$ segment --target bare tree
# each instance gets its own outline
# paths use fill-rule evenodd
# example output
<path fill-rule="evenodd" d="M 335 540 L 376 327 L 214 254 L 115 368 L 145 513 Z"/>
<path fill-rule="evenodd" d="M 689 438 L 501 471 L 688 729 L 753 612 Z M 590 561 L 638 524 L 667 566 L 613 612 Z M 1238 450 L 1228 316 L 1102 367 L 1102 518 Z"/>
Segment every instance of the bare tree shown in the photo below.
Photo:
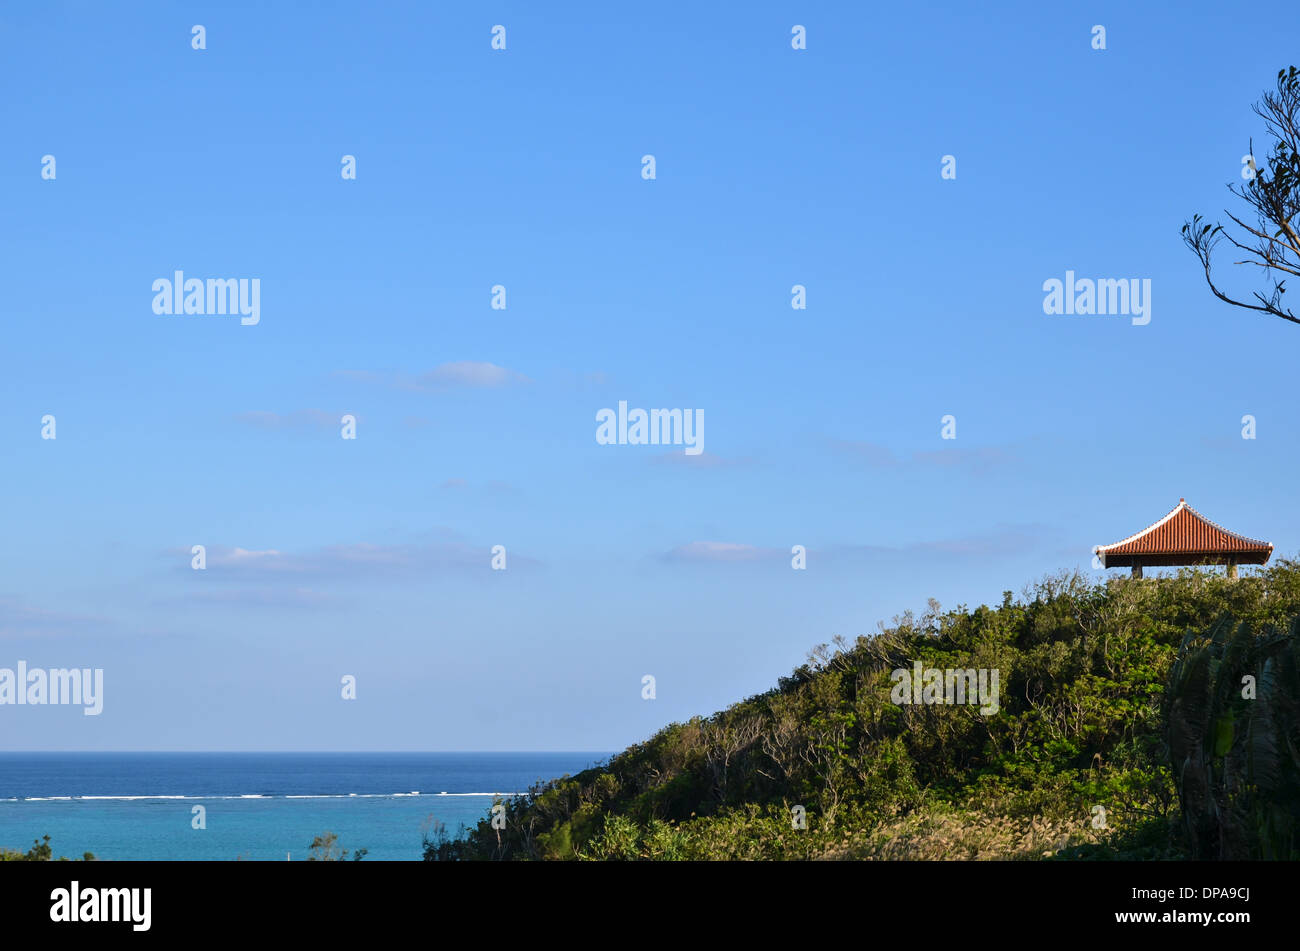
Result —
<path fill-rule="evenodd" d="M 1220 223 L 1209 225 L 1197 214 L 1180 229 L 1184 242 L 1200 261 L 1212 294 L 1231 305 L 1258 311 L 1300 324 L 1300 317 L 1282 303 L 1287 276 L 1300 276 L 1300 224 L 1295 220 L 1300 212 L 1300 69 L 1293 66 L 1278 72 L 1276 90 L 1266 92 L 1252 110 L 1263 119 L 1274 144 L 1263 168 L 1256 163 L 1252 140 L 1247 184 L 1228 186 L 1230 191 L 1247 204 L 1255 224 L 1249 224 L 1225 210 L 1225 215 L 1241 230 L 1234 235 Z M 1254 303 L 1237 299 L 1219 289 L 1212 276 L 1211 258 L 1215 248 L 1223 239 L 1246 255 L 1238 263 L 1261 268 L 1269 285 L 1265 293 L 1253 292 Z"/>
<path fill-rule="evenodd" d="M 763 734 L 763 720 L 758 716 L 749 716 L 744 718 L 706 721 L 702 724 L 702 737 L 705 744 L 704 757 L 712 782 L 714 796 L 719 803 L 727 801 L 729 771 L 733 758 L 749 750 Z"/>
<path fill-rule="evenodd" d="M 321 835 L 316 836 L 311 844 L 307 861 L 345 861 L 351 853 L 339 845 L 337 835 L 330 830 Z M 369 850 L 363 848 L 357 850 L 353 857 L 354 861 L 361 860 Z"/>

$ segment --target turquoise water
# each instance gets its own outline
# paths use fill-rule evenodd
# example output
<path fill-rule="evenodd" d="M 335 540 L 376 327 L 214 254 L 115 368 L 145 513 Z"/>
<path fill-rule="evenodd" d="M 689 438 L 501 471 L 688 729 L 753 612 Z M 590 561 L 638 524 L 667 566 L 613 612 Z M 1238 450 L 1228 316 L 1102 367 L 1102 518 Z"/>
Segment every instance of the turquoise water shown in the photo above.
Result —
<path fill-rule="evenodd" d="M 268 860 L 305 859 L 313 837 L 332 830 L 345 850 L 368 849 L 366 860 L 419 860 L 422 832 L 436 821 L 453 833 L 487 816 L 496 798 L 522 792 L 535 782 L 575 773 L 608 757 L 603 753 L 247 754 L 139 753 L 103 754 L 0 754 L 0 846 L 26 849 L 34 839 L 49 834 L 55 856 L 78 857 L 87 850 L 102 859 Z M 206 828 L 194 829 L 195 806 L 203 807 Z"/>

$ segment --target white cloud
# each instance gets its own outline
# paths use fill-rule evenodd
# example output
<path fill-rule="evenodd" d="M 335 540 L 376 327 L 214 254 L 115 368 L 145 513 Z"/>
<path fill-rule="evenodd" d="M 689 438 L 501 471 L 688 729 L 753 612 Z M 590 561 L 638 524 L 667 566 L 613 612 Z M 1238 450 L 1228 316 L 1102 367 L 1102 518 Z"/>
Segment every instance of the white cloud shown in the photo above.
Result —
<path fill-rule="evenodd" d="M 527 379 L 520 374 L 489 362 L 460 361 L 442 364 L 419 378 L 420 383 L 431 386 L 498 387 L 517 382 L 527 382 Z"/>
<path fill-rule="evenodd" d="M 194 572 L 204 580 L 243 581 L 274 578 L 346 580 L 350 578 L 397 579 L 426 576 L 441 571 L 490 571 L 490 544 L 472 545 L 441 532 L 439 539 L 413 544 L 378 544 L 362 542 L 331 545 L 303 552 L 212 545 L 207 547 L 205 572 Z M 510 569 L 536 567 L 540 561 L 512 551 L 508 553 Z M 166 553 L 178 562 L 178 570 L 191 571 L 189 549 L 176 549 Z"/>
<path fill-rule="evenodd" d="M 31 606 L 14 598 L 0 598 L 0 638 L 14 638 L 87 633 L 100 630 L 109 625 L 108 619 L 98 616 L 77 614 L 48 610 Z"/>
<path fill-rule="evenodd" d="M 725 563 L 765 561 L 779 557 L 782 553 L 776 549 L 763 548 L 741 543 L 709 541 L 698 541 L 677 547 L 664 554 L 664 560 L 672 562 L 706 562 Z"/>

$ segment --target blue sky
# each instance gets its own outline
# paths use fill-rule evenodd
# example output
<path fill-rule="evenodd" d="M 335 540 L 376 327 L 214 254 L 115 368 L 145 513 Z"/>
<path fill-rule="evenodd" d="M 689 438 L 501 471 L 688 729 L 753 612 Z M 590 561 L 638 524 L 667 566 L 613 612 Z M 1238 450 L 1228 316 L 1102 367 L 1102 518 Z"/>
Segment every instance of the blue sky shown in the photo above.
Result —
<path fill-rule="evenodd" d="M 992 602 L 1051 571 L 1089 567 L 1089 549 L 1144 528 L 1184 497 L 1208 517 L 1294 555 L 1300 539 L 1288 472 L 1299 462 L 1293 379 L 1300 328 L 1215 302 L 1177 231 L 1195 211 L 1218 218 L 1259 121 L 1249 108 L 1282 67 L 1300 60 L 1300 24 L 1260 31 L 1242 11 L 1214 3 L 869 7 L 821 3 L 753 3 L 744 8 L 390 4 L 132 4 L 122 8 L 56 3 L 0 10 L 4 297 L 0 374 L 0 666 L 103 667 L 104 714 L 55 707 L 0 709 L 0 748 L 119 750 L 611 750 L 771 686 L 820 641 L 866 633 L 906 608 Z M 704 410 L 705 453 L 595 443 L 595 413 L 618 404 Z M 180 268 L 187 276 L 261 279 L 261 320 L 154 315 L 152 282 Z M 1065 274 L 1152 281 L 1151 321 L 1044 315 L 1042 284 Z M 208 546 L 208 570 L 190 570 L 193 544 Z M 491 546 L 506 546 L 508 570 L 490 570 Z M 341 415 L 358 418 L 358 439 L 340 439 Z M 1240 439 L 1242 415 L 1257 417 L 1258 439 Z M 808 548 L 807 571 L 789 567 L 794 544 Z M 341 676 L 357 677 L 357 700 L 340 699 Z M 807 50 L 790 49 L 792 25 L 807 27 Z M 790 308 L 792 285 L 807 286 L 807 310 Z M 341 156 L 356 156 L 357 180 L 340 178 Z M 490 49 L 493 25 L 507 27 L 507 50 Z M 1107 50 L 1091 49 L 1092 25 L 1107 27 Z M 206 26 L 207 49 L 191 49 L 191 25 Z M 494 284 L 507 287 L 507 310 L 490 309 Z M 957 439 L 939 438 L 943 415 L 956 416 Z M 57 417 L 57 440 L 41 439 L 43 415 Z M 657 699 L 641 699 L 642 675 L 656 676 Z M 940 178 L 942 156 L 956 156 L 957 179 Z M 642 180 L 642 155 L 655 155 L 657 179 Z M 56 156 L 57 178 L 41 179 L 43 155 Z"/>

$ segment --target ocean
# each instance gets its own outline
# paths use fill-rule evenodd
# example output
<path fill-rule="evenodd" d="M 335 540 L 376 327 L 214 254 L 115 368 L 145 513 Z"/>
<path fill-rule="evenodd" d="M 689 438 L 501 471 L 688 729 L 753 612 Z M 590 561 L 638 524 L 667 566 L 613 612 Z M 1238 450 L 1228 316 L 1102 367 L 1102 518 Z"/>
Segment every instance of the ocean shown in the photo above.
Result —
<path fill-rule="evenodd" d="M 54 857 L 80 858 L 87 850 L 102 860 L 305 860 L 314 837 L 330 830 L 344 850 L 368 849 L 364 860 L 420 860 L 422 832 L 434 822 L 443 823 L 451 835 L 487 816 L 496 797 L 524 793 L 533 783 L 576 773 L 608 758 L 608 753 L 550 752 L 546 753 L 0 753 L 0 847 L 26 851 L 34 840 L 49 834 Z M 196 828 L 196 806 L 202 806 L 205 828 Z"/>

